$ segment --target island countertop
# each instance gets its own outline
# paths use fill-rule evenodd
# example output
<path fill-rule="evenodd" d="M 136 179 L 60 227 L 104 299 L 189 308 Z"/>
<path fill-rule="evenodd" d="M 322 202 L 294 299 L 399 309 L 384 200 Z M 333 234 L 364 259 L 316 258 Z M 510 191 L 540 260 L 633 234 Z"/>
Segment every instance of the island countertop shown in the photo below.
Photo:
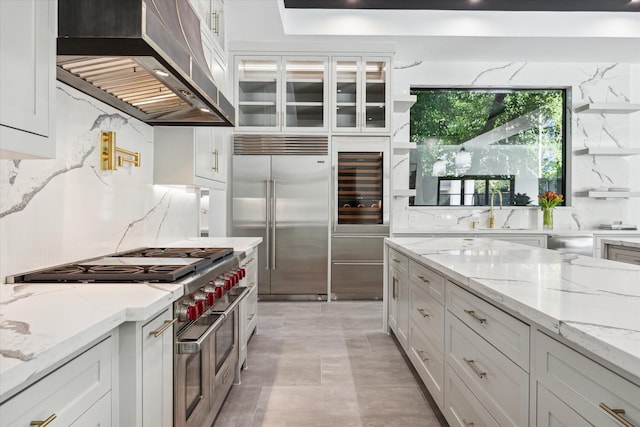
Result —
<path fill-rule="evenodd" d="M 489 301 L 549 330 L 634 376 L 640 379 L 640 266 L 553 251 L 514 243 L 482 238 L 440 238 L 407 237 L 385 239 L 389 246 L 440 272 Z"/>
<path fill-rule="evenodd" d="M 183 283 L 140 283 L 96 284 L 78 283 L 34 284 L 22 283 L 18 284 L 0 284 L 0 402 L 21 388 L 22 384 L 38 376 L 63 359 L 127 321 L 145 321 L 183 295 Z M 237 251 L 246 251 L 260 243 L 262 238 L 194 238 L 158 246 L 165 247 L 232 247 Z"/>

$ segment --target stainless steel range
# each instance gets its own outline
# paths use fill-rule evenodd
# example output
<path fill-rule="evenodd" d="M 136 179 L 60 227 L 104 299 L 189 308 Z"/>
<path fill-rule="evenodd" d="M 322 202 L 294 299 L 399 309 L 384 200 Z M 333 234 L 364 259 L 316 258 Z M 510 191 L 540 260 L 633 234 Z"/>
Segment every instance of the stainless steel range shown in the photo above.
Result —
<path fill-rule="evenodd" d="M 129 283 L 169 283 L 182 284 L 185 294 L 174 305 L 174 427 L 192 427 L 212 424 L 234 381 L 239 383 L 239 304 L 248 293 L 244 269 L 239 268 L 239 262 L 244 257 L 243 253 L 234 253 L 233 248 L 140 248 L 7 277 L 7 283 L 109 283 L 115 285 Z"/>

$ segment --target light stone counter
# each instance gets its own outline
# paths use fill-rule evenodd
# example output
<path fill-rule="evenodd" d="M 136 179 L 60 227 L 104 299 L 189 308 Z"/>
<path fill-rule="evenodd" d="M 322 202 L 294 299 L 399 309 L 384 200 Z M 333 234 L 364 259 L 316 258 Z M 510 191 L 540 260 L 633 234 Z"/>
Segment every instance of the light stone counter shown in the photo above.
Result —
<path fill-rule="evenodd" d="M 459 284 L 470 289 L 491 302 L 544 327 L 640 379 L 640 266 L 569 254 L 502 241 L 480 238 L 435 238 L 407 237 L 386 239 L 389 246 L 448 276 Z"/>
<path fill-rule="evenodd" d="M 463 229 L 445 228 L 441 229 L 429 228 L 409 228 L 407 229 L 397 229 L 393 230 L 394 236 L 402 237 L 404 235 L 426 235 L 467 234 L 471 235 L 494 234 L 525 234 L 548 235 L 571 235 L 580 234 L 605 235 L 637 235 L 640 239 L 640 231 L 636 230 L 614 230 L 592 229 L 579 230 L 565 229 L 548 230 L 538 229 L 502 228 L 493 228 L 495 229 L 483 228 L 474 229 L 470 228 Z"/>
<path fill-rule="evenodd" d="M 0 285 L 0 402 L 34 378 L 38 376 L 63 359 L 71 355 L 86 345 L 127 321 L 145 321 L 183 295 L 183 285 L 177 284 L 141 283 L 137 284 L 4 284 Z M 184 247 L 232 247 L 237 251 L 245 251 L 259 244 L 262 238 L 196 238 L 161 246 Z"/>

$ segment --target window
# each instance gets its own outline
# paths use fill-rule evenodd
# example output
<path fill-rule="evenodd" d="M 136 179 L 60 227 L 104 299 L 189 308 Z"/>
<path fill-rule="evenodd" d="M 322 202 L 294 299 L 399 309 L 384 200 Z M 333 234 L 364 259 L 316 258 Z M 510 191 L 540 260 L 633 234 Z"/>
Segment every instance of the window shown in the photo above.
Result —
<path fill-rule="evenodd" d="M 417 148 L 410 153 L 410 187 L 416 189 L 416 196 L 409 199 L 412 206 L 474 206 L 490 204 L 489 196 L 494 190 L 501 191 L 505 205 L 537 205 L 537 194 L 551 189 L 565 195 L 566 121 L 565 111 L 566 94 L 564 89 L 435 89 L 415 88 L 410 92 L 418 97 L 410 112 L 411 141 L 417 143 Z"/>

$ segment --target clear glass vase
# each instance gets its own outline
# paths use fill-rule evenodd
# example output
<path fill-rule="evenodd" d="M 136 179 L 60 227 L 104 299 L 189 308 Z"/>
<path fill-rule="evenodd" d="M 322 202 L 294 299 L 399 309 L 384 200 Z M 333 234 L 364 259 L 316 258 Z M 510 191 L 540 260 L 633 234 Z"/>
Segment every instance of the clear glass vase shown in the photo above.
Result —
<path fill-rule="evenodd" d="M 543 216 L 543 229 L 547 229 L 549 230 L 553 229 L 553 208 L 542 208 Z"/>

